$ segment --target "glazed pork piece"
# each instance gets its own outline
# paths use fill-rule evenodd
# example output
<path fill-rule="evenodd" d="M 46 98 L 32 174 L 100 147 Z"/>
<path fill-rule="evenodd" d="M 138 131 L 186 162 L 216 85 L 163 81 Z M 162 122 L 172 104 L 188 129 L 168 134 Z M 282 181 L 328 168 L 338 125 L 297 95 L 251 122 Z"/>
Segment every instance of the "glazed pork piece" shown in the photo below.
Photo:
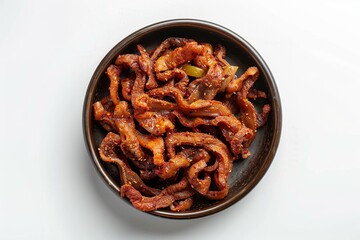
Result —
<path fill-rule="evenodd" d="M 128 198 L 134 207 L 142 211 L 152 211 L 166 208 L 172 211 L 186 211 L 196 204 L 196 194 L 211 201 L 223 199 L 229 194 L 229 178 L 235 160 L 245 160 L 251 155 L 249 148 L 256 135 L 256 130 L 266 124 L 271 108 L 267 103 L 263 105 L 261 112 L 257 112 L 253 103 L 259 98 L 266 100 L 266 93 L 253 87 L 260 74 L 259 70 L 252 65 L 237 78 L 238 66 L 232 66 L 226 59 L 226 48 L 218 44 L 214 49 L 210 43 L 200 43 L 192 39 L 171 37 L 165 40 L 154 49 L 146 49 L 140 44 L 136 45 L 140 54 L 120 54 L 114 63 L 107 68 L 106 73 L 109 79 L 109 95 L 93 104 L 94 119 L 108 132 L 99 147 L 99 155 L 104 162 L 117 165 L 119 171 L 121 187 L 121 196 Z"/>

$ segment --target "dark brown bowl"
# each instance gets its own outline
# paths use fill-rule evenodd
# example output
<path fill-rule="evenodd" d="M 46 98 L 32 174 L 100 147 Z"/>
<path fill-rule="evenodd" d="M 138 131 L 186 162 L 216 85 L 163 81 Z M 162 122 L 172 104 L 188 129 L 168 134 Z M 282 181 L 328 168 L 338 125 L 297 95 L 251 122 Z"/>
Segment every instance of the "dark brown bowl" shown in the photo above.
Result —
<path fill-rule="evenodd" d="M 190 210 L 183 212 L 172 212 L 168 210 L 158 210 L 149 213 L 158 216 L 177 219 L 195 218 L 213 214 L 230 206 L 242 198 L 255 187 L 264 175 L 271 163 L 278 147 L 281 131 L 282 117 L 280 99 L 274 79 L 268 67 L 262 58 L 252 46 L 242 38 L 232 31 L 221 26 L 210 22 L 190 19 L 177 19 L 157 23 L 143 28 L 130 35 L 117 44 L 103 59 L 93 74 L 86 93 L 83 110 L 83 130 L 86 145 L 94 164 L 100 175 L 111 189 L 119 195 L 121 185 L 117 168 L 111 164 L 105 163 L 99 158 L 98 147 L 107 132 L 93 119 L 92 104 L 108 94 L 109 82 L 105 73 L 106 68 L 115 61 L 116 57 L 120 54 L 137 52 L 136 45 L 140 43 L 147 49 L 151 49 L 168 37 L 178 37 L 191 38 L 201 42 L 207 42 L 213 45 L 220 44 L 226 47 L 227 53 L 227 58 L 231 64 L 239 66 L 238 73 L 244 72 L 249 66 L 255 66 L 259 68 L 260 76 L 256 83 L 255 87 L 266 92 L 268 96 L 266 102 L 271 105 L 272 110 L 266 125 L 258 130 L 257 135 L 250 148 L 252 155 L 245 160 L 236 161 L 229 179 L 229 194 L 225 199 L 218 201 L 203 201 L 195 204 Z"/>

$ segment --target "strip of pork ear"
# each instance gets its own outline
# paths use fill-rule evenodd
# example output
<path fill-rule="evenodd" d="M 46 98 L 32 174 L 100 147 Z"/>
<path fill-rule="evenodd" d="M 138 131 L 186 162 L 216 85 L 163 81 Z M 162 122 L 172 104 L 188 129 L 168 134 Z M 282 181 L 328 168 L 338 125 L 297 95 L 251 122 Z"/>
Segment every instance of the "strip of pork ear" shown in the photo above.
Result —
<path fill-rule="evenodd" d="M 215 58 L 221 66 L 221 67 L 230 66 L 230 65 L 225 59 L 226 52 L 226 48 L 223 46 L 219 44 L 218 44 L 215 49 L 214 54 Z"/>
<path fill-rule="evenodd" d="M 117 105 L 120 101 L 119 94 L 118 96 L 118 91 L 120 79 L 121 68 L 118 66 L 114 65 L 110 65 L 107 69 L 106 73 L 108 76 L 110 80 L 110 85 L 109 89 L 111 98 L 114 104 Z"/>
<path fill-rule="evenodd" d="M 136 98 L 134 102 L 134 106 L 137 110 L 148 111 L 153 111 L 157 112 L 162 111 L 171 111 L 177 109 L 177 108 L 176 104 L 166 101 L 150 97 L 148 94 L 141 94 Z"/>
<path fill-rule="evenodd" d="M 131 98 L 131 102 L 134 109 L 134 118 L 138 121 L 139 125 L 146 129 L 150 133 L 157 136 L 161 135 L 168 130 L 174 129 L 174 126 L 169 119 L 168 119 L 161 114 L 156 112 L 145 112 L 145 110 L 138 105 L 138 99 L 144 97 L 144 90 L 145 86 L 146 78 L 138 63 L 138 56 L 134 54 L 126 54 L 124 55 L 119 55 L 116 60 L 116 64 L 125 64 L 129 66 L 134 71 L 136 76 L 132 89 Z"/>
<path fill-rule="evenodd" d="M 226 187 L 220 190 L 209 190 L 206 195 L 206 199 L 207 198 L 211 200 L 220 200 L 224 198 L 228 195 L 229 188 L 227 185 Z"/>
<path fill-rule="evenodd" d="M 144 89 L 146 80 L 145 74 L 143 72 L 140 68 L 139 63 L 139 56 L 135 54 L 125 54 L 123 55 L 119 55 L 116 60 L 115 63 L 117 65 L 121 65 L 119 66 L 125 65 L 129 66 L 135 73 L 135 78 L 132 89 L 131 94 L 131 101 L 134 108 L 136 111 L 136 107 L 134 103 L 134 102 L 138 96 L 144 93 Z"/>
<path fill-rule="evenodd" d="M 255 82 L 259 76 L 259 72 L 257 68 L 255 67 L 249 67 L 239 78 L 235 78 L 230 81 L 226 88 L 226 92 L 230 94 L 234 93 L 240 90 L 242 87 L 244 81 L 250 78 L 251 82 Z M 248 88 L 247 87 L 246 93 L 248 93 L 248 92 L 250 88 Z M 246 97 L 247 95 L 243 96 Z"/>
<path fill-rule="evenodd" d="M 133 105 L 135 110 L 134 115 L 135 119 L 138 121 L 139 125 L 153 135 L 158 136 L 162 135 L 166 132 L 174 129 L 176 127 L 169 118 L 170 111 L 176 109 L 176 105 L 173 103 L 149 97 L 147 94 L 141 94 L 133 101 Z"/>
<path fill-rule="evenodd" d="M 217 183 L 217 187 L 221 190 L 227 187 L 228 183 L 228 179 L 232 166 L 233 161 L 232 157 L 225 144 L 218 139 L 208 134 L 201 133 L 185 132 L 181 132 L 177 133 L 173 133 L 168 135 L 165 139 L 166 148 L 168 151 L 169 158 L 173 158 L 175 155 L 175 147 L 187 145 L 188 146 L 194 146 L 203 148 L 208 151 L 214 153 L 219 162 L 219 166 L 214 175 L 215 181 Z"/>
<path fill-rule="evenodd" d="M 202 44 L 204 50 L 201 55 L 197 56 L 194 60 L 195 65 L 196 65 L 203 69 L 208 71 L 204 77 L 195 80 L 190 83 L 188 90 L 189 96 L 187 100 L 190 103 L 198 99 L 205 99 L 210 100 L 214 98 L 221 87 L 223 80 L 223 69 L 218 63 L 213 54 L 212 46 L 209 44 Z"/>
<path fill-rule="evenodd" d="M 208 70 L 210 66 L 212 66 L 216 64 L 216 60 L 214 56 L 213 55 L 213 48 L 211 44 L 205 43 L 200 45 L 204 48 L 203 49 L 202 53 L 194 58 L 194 64 L 200 68 L 201 68 L 204 70 Z"/>
<path fill-rule="evenodd" d="M 145 155 L 140 146 L 139 141 L 136 135 L 135 125 L 131 114 L 129 110 L 128 103 L 122 100 L 116 107 L 114 113 L 114 120 L 122 141 L 120 147 L 125 156 L 133 161 L 145 161 L 146 159 Z"/>
<path fill-rule="evenodd" d="M 220 130 L 226 140 L 230 145 L 232 152 L 236 155 L 240 154 L 244 143 L 247 142 L 252 135 L 250 130 L 239 121 L 234 115 L 224 116 L 218 116 L 214 118 L 210 118 L 190 117 L 183 114 L 177 111 L 172 112 L 178 119 L 182 125 L 186 127 L 193 128 L 200 126 L 200 125 L 215 126 L 219 127 Z"/>
<path fill-rule="evenodd" d="M 191 148 L 188 148 L 184 149 L 178 153 L 172 158 L 167 162 L 165 162 L 157 168 L 155 172 L 160 178 L 164 179 L 168 179 L 176 175 L 179 170 L 180 169 L 189 167 L 191 163 L 192 164 L 197 162 L 201 160 L 208 162 L 210 158 L 209 154 L 206 150 L 202 149 Z"/>
<path fill-rule="evenodd" d="M 224 79 L 223 74 L 223 70 L 218 63 L 210 66 L 208 71 L 204 77 L 195 80 L 190 83 L 188 89 L 189 96 L 186 100 L 191 103 L 199 99 L 203 99 L 208 100 L 214 99 L 214 98 L 220 89 L 222 85 L 222 83 Z"/>
<path fill-rule="evenodd" d="M 139 56 L 135 54 L 126 54 L 122 55 L 120 55 L 116 58 L 115 64 L 120 66 L 125 65 L 129 66 L 133 71 L 135 74 L 135 79 L 132 88 L 131 95 L 131 99 L 133 105 L 134 98 L 135 100 L 140 94 L 144 93 L 144 89 L 146 80 L 146 76 L 140 68 L 139 63 Z"/>
<path fill-rule="evenodd" d="M 207 164 L 205 160 L 201 160 L 191 165 L 187 171 L 187 178 L 193 189 L 194 189 L 198 192 L 203 195 L 207 194 L 209 190 L 211 182 L 211 178 L 209 174 L 205 175 L 204 179 L 199 179 L 198 174 L 202 171 L 207 167 Z"/>
<path fill-rule="evenodd" d="M 241 77 L 233 80 L 229 83 L 226 89 L 227 92 L 230 93 L 237 91 L 237 102 L 240 109 L 240 120 L 244 123 L 246 127 L 252 130 L 251 134 L 248 140 L 244 145 L 245 147 L 242 153 L 243 159 L 250 155 L 247 149 L 250 145 L 256 134 L 256 129 L 261 126 L 265 124 L 270 110 L 270 105 L 265 105 L 262 110 L 262 113 L 258 114 L 254 106 L 248 99 L 249 96 L 255 99 L 258 97 L 262 97 L 266 98 L 266 94 L 264 92 L 252 89 L 255 82 L 259 76 L 259 70 L 255 67 L 249 67 L 246 71 Z"/>
<path fill-rule="evenodd" d="M 155 136 L 160 136 L 169 131 L 174 130 L 175 126 L 169 118 L 170 112 L 177 108 L 175 104 L 162 100 L 149 97 L 147 94 L 142 94 L 136 98 L 133 103 L 134 103 L 135 112 L 134 117 L 138 121 L 140 126 L 142 127 L 150 133 Z"/>
<path fill-rule="evenodd" d="M 132 88 L 134 83 L 134 79 L 130 78 L 126 78 L 122 79 L 120 83 L 121 83 L 121 87 L 122 93 L 123 98 L 127 101 L 131 101 L 131 96 Z"/>
<path fill-rule="evenodd" d="M 141 148 L 139 141 L 136 135 L 135 125 L 127 103 L 128 102 L 122 101 L 116 106 L 114 113 L 114 120 L 116 125 L 117 131 L 120 135 L 121 141 L 120 147 L 124 155 L 139 169 L 140 173 L 140 177 L 145 180 L 148 180 L 156 177 L 154 168 L 153 159 L 149 156 L 145 154 Z"/>
<path fill-rule="evenodd" d="M 259 74 L 258 69 L 255 67 L 250 67 L 244 74 L 244 75 L 248 75 L 242 82 L 241 87 L 237 93 L 237 102 L 239 106 L 240 110 L 240 119 L 246 127 L 252 130 L 251 132 L 251 136 L 248 141 L 244 144 L 245 147 L 245 151 L 242 153 L 243 157 L 250 154 L 246 149 L 247 148 L 249 147 L 256 134 L 256 110 L 253 104 L 249 101 L 247 97 L 249 89 L 250 89 L 258 78 Z"/>
<path fill-rule="evenodd" d="M 184 211 L 190 209 L 193 204 L 193 198 L 191 197 L 188 198 L 180 201 L 176 201 L 170 205 L 170 210 L 176 212 Z"/>
<path fill-rule="evenodd" d="M 159 97 L 161 98 L 165 96 L 173 97 L 175 99 L 177 107 L 178 107 L 179 111 L 183 112 L 190 116 L 199 117 L 207 117 L 226 116 L 231 115 L 231 111 L 222 103 L 218 101 L 214 100 L 205 100 L 201 99 L 194 102 L 190 104 L 185 100 L 181 94 L 180 90 L 176 88 L 168 86 L 164 86 L 164 87 L 151 90 L 147 92 L 150 97 Z"/>
<path fill-rule="evenodd" d="M 167 187 L 163 190 L 157 195 L 153 197 L 145 197 L 137 190 L 132 186 L 128 184 L 123 185 L 121 188 L 121 195 L 122 197 L 126 196 L 130 201 L 136 209 L 147 212 L 156 210 L 160 208 L 165 208 L 169 206 L 176 201 L 186 199 L 194 195 L 195 191 L 191 189 L 188 182 L 186 178 L 183 178 L 180 182 Z"/>
<path fill-rule="evenodd" d="M 186 42 L 193 41 L 193 40 L 188 39 L 184 38 L 180 38 L 170 37 L 172 38 L 168 38 L 165 40 L 156 48 L 151 56 L 151 60 L 153 61 L 157 60 L 160 55 L 164 52 L 172 47 L 181 47 L 185 45 Z"/>
<path fill-rule="evenodd" d="M 167 81 L 174 78 L 178 79 L 180 80 L 176 83 L 175 87 L 179 89 L 183 97 L 186 93 L 186 89 L 189 82 L 189 79 L 186 73 L 182 69 L 178 68 L 173 68 L 175 69 L 165 71 L 163 72 L 158 72 L 156 75 L 159 81 Z"/>
<path fill-rule="evenodd" d="M 237 98 L 235 94 L 230 95 L 232 96 L 226 97 L 222 100 L 222 101 L 225 106 L 230 110 L 232 114 L 236 115 L 238 114 L 240 110 L 238 105 L 237 102 Z"/>
<path fill-rule="evenodd" d="M 98 101 L 93 104 L 94 116 L 95 120 L 99 122 L 102 126 L 102 127 L 108 131 L 117 131 L 116 125 L 114 121 L 114 117 L 113 114 L 115 106 L 112 101 L 110 96 L 108 96 L 99 101 Z"/>
<path fill-rule="evenodd" d="M 267 98 L 267 96 L 265 92 L 252 88 L 248 91 L 247 98 L 250 98 L 256 100 L 258 98 Z"/>
<path fill-rule="evenodd" d="M 141 69 L 139 65 L 139 56 L 135 54 L 125 54 L 123 55 L 119 55 L 116 60 L 115 64 L 120 66 L 125 65 L 129 66 L 135 73 L 135 78 L 134 83 L 132 89 L 132 99 L 136 98 L 140 94 L 144 93 L 144 90 L 146 79 L 145 75 Z"/>
<path fill-rule="evenodd" d="M 135 116 L 136 120 L 138 121 L 140 126 L 150 133 L 155 136 L 160 136 L 164 134 L 164 133 L 172 130 L 176 127 L 175 126 L 169 118 L 170 117 L 167 117 L 168 113 L 167 111 L 159 112 L 145 111 L 147 112 L 136 113 Z"/>
<path fill-rule="evenodd" d="M 182 47 L 178 47 L 168 54 L 160 57 L 156 60 L 154 66 L 155 72 L 160 72 L 172 69 L 177 67 L 194 59 L 197 55 L 201 54 L 203 47 L 196 42 L 194 41 L 190 41 L 185 43 L 186 44 Z"/>
<path fill-rule="evenodd" d="M 262 109 L 262 111 L 261 113 L 257 113 L 256 116 L 256 128 L 259 128 L 263 126 L 267 122 L 268 116 L 271 110 L 271 108 L 269 104 L 265 104 Z"/>
<path fill-rule="evenodd" d="M 158 166 L 163 164 L 165 162 L 164 158 L 164 154 L 165 148 L 164 141 L 162 137 L 157 137 L 150 135 L 143 134 L 137 131 L 136 130 L 136 135 L 138 139 L 141 146 L 150 150 L 153 154 L 153 159 L 154 165 Z"/>
<path fill-rule="evenodd" d="M 141 55 L 139 58 L 139 65 L 142 70 L 147 74 L 148 78 L 148 79 L 145 86 L 147 90 L 148 89 L 153 89 L 158 87 L 158 84 L 155 78 L 154 73 L 154 64 L 146 50 L 142 45 L 138 44 L 137 47 Z"/>
<path fill-rule="evenodd" d="M 132 186 L 143 194 L 147 196 L 151 196 L 158 195 L 161 191 L 158 189 L 152 188 L 146 185 L 138 175 L 133 171 L 130 168 L 124 161 L 119 158 L 115 151 L 115 147 L 120 146 L 122 142 L 120 136 L 114 133 L 109 132 L 103 140 L 100 146 L 99 151 L 101 159 L 105 162 L 114 163 L 118 166 L 120 172 L 120 176 L 122 185 L 127 184 Z"/>

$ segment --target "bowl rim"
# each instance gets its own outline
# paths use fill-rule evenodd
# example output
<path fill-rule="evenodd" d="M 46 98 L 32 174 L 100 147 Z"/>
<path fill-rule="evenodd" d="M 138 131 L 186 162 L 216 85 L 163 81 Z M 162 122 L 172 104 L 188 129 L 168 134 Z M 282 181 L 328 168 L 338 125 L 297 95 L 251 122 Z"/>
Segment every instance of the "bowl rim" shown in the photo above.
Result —
<path fill-rule="evenodd" d="M 103 58 L 94 72 L 88 85 L 84 100 L 82 115 L 83 136 L 87 150 L 98 173 L 109 188 L 113 190 L 120 197 L 120 190 L 113 182 L 101 164 L 101 160 L 97 157 L 95 144 L 93 143 L 91 131 L 91 117 L 92 102 L 96 89 L 95 87 L 108 64 L 111 58 L 120 50 L 129 44 L 131 41 L 149 33 L 165 28 L 180 27 L 199 27 L 220 33 L 238 44 L 256 63 L 266 77 L 265 78 L 272 96 L 274 107 L 272 110 L 274 113 L 274 135 L 271 142 L 266 156 L 264 161 L 252 179 L 238 192 L 222 203 L 192 212 L 171 212 L 159 210 L 148 212 L 153 215 L 173 219 L 182 219 L 197 218 L 211 215 L 229 207 L 244 197 L 258 184 L 269 168 L 275 156 L 280 140 L 282 125 L 282 110 L 279 92 L 273 76 L 268 66 L 259 53 L 243 38 L 233 31 L 218 24 L 205 20 L 184 18 L 160 21 L 144 27 L 130 34 L 114 46 Z"/>

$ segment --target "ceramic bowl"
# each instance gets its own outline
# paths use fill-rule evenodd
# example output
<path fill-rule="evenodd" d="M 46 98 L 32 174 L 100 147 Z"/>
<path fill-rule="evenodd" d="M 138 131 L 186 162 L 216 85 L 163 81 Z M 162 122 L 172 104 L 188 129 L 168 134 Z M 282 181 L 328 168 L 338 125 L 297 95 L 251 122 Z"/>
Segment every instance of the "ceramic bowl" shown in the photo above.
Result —
<path fill-rule="evenodd" d="M 220 211 L 230 206 L 240 200 L 253 189 L 262 178 L 268 169 L 275 155 L 279 142 L 281 132 L 282 116 L 280 99 L 275 81 L 267 65 L 258 52 L 244 39 L 234 32 L 217 24 L 205 21 L 190 19 L 176 19 L 161 22 L 147 26 L 133 33 L 121 41 L 107 53 L 96 69 L 91 79 L 86 93 L 83 110 L 83 129 L 85 142 L 91 158 L 100 176 L 111 189 L 119 196 L 121 184 L 119 178 L 119 173 L 116 166 L 102 161 L 99 156 L 98 147 L 107 132 L 93 119 L 92 104 L 108 94 L 109 81 L 105 73 L 107 67 L 114 62 L 118 54 L 137 53 L 136 45 L 141 44 L 147 49 L 152 49 L 168 37 L 178 37 L 191 38 L 197 41 L 211 43 L 214 47 L 217 43 L 225 46 L 227 51 L 226 58 L 231 64 L 239 66 L 238 74 L 244 72 L 249 66 L 257 66 L 260 72 L 260 76 L 254 87 L 266 91 L 268 98 L 264 101 L 270 104 L 272 110 L 269 116 L 267 124 L 258 130 L 256 137 L 250 148 L 252 155 L 245 160 L 235 161 L 229 180 L 229 194 L 225 199 L 217 201 L 204 200 L 195 203 L 190 210 L 182 212 L 173 212 L 169 210 L 158 210 L 149 213 L 158 216 L 176 219 L 186 219 L 206 216 Z M 259 110 L 262 105 L 256 106 Z M 125 201 L 129 202 L 125 197 Z"/>

